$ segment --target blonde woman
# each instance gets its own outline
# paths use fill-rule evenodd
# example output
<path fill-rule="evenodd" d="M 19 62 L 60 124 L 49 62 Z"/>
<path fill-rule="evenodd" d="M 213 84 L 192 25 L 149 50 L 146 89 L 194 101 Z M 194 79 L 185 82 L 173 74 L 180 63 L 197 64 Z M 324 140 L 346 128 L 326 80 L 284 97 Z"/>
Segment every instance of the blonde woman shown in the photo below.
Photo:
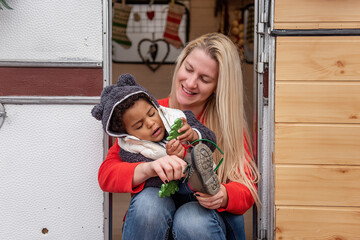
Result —
<path fill-rule="evenodd" d="M 142 163 L 123 163 L 118 154 L 119 148 L 116 142 L 110 150 L 107 157 L 99 171 L 99 184 L 104 191 L 113 192 L 128 192 L 133 194 L 123 228 L 123 239 L 245 239 L 243 215 L 255 202 L 259 203 L 256 186 L 259 174 L 249 149 L 250 140 L 244 114 L 241 63 L 236 46 L 224 34 L 213 33 L 202 36 L 190 42 L 184 49 L 178 58 L 174 73 L 171 92 L 169 98 L 159 100 L 160 105 L 183 110 L 191 110 L 199 120 L 216 134 L 218 144 L 224 153 L 224 161 L 217 170 L 217 174 L 221 183 L 220 191 L 213 196 L 198 192 L 193 195 L 180 196 L 175 194 L 172 198 L 158 198 L 158 188 L 144 188 L 145 183 L 149 178 L 158 177 L 164 182 L 179 179 L 185 176 L 182 172 L 186 164 L 175 156 L 165 156 L 152 162 Z M 221 157 L 219 153 L 215 156 L 215 163 L 219 164 Z"/>

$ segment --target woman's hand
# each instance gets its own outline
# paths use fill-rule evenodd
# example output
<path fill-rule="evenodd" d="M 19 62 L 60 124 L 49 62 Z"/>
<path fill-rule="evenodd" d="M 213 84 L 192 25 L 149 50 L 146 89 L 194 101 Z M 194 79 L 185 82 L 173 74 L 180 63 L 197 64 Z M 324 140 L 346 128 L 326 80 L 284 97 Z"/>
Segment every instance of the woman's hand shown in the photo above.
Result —
<path fill-rule="evenodd" d="M 166 153 L 169 155 L 175 155 L 180 158 L 184 158 L 185 150 L 184 146 L 181 144 L 179 140 L 173 139 L 166 144 Z"/>
<path fill-rule="evenodd" d="M 181 119 L 183 122 L 183 126 L 177 131 L 180 133 L 184 133 L 176 138 L 181 142 L 183 142 L 187 141 L 192 142 L 198 139 L 199 138 L 197 132 L 192 129 L 185 118 L 182 117 Z"/>
<path fill-rule="evenodd" d="M 228 197 L 226 189 L 221 183 L 220 185 L 220 189 L 218 193 L 214 195 L 204 194 L 205 193 L 196 192 L 195 195 L 197 199 L 199 202 L 199 204 L 206 208 L 211 209 L 226 208 L 228 203 Z"/>
<path fill-rule="evenodd" d="M 137 186 L 145 181 L 150 178 L 158 176 L 165 183 L 185 177 L 185 175 L 183 172 L 187 164 L 185 161 L 175 155 L 171 156 L 168 155 L 151 162 L 142 163 L 138 165 L 135 169 L 133 179 L 133 186 Z"/>

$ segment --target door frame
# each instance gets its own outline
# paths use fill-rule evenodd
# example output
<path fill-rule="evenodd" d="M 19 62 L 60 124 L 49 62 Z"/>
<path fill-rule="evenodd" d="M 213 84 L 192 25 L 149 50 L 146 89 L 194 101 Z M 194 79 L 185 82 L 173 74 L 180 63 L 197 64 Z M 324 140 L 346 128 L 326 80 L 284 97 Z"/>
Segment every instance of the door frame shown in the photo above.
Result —
<path fill-rule="evenodd" d="M 275 37 L 271 35 L 273 29 L 274 1 L 268 0 L 255 0 L 254 59 L 254 68 L 255 98 L 255 115 L 256 123 L 254 128 L 255 132 L 254 134 L 256 147 L 254 146 L 258 168 L 261 176 L 258 185 L 258 192 L 261 203 L 258 211 L 254 210 L 254 232 L 253 239 L 274 239 L 275 222 L 274 193 L 274 166 L 273 162 L 274 142 L 274 106 L 275 52 Z"/>

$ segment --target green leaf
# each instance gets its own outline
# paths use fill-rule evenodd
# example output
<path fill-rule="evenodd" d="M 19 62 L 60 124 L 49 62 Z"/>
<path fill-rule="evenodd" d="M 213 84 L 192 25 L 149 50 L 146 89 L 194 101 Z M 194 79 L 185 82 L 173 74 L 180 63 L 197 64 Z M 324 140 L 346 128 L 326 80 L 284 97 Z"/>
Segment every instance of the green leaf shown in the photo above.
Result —
<path fill-rule="evenodd" d="M 6 8 L 10 10 L 12 10 L 14 9 L 10 7 L 5 0 L 0 0 L 0 3 L 2 3 L 2 5 Z M 3 9 L 1 7 L 0 5 L 0 9 Z"/>

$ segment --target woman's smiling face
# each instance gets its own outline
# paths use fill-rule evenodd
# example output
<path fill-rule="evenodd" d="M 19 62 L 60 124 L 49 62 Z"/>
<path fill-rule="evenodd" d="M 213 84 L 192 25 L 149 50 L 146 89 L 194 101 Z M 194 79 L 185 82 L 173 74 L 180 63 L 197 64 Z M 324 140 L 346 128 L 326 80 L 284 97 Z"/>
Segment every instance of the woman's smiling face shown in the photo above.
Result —
<path fill-rule="evenodd" d="M 175 81 L 176 85 L 176 98 L 182 110 L 188 109 L 189 110 L 194 109 L 194 107 L 199 107 L 203 108 L 205 105 L 207 100 L 216 89 L 218 78 L 218 65 L 216 61 L 207 54 L 203 49 L 195 48 L 184 60 L 177 73 Z"/>
<path fill-rule="evenodd" d="M 140 99 L 135 102 L 133 106 L 126 110 L 123 116 L 123 122 L 125 126 L 127 133 L 136 137 L 142 140 L 146 140 L 154 142 L 159 142 L 164 138 L 165 132 L 165 128 L 160 116 L 157 110 L 150 103 L 143 99 Z"/>

